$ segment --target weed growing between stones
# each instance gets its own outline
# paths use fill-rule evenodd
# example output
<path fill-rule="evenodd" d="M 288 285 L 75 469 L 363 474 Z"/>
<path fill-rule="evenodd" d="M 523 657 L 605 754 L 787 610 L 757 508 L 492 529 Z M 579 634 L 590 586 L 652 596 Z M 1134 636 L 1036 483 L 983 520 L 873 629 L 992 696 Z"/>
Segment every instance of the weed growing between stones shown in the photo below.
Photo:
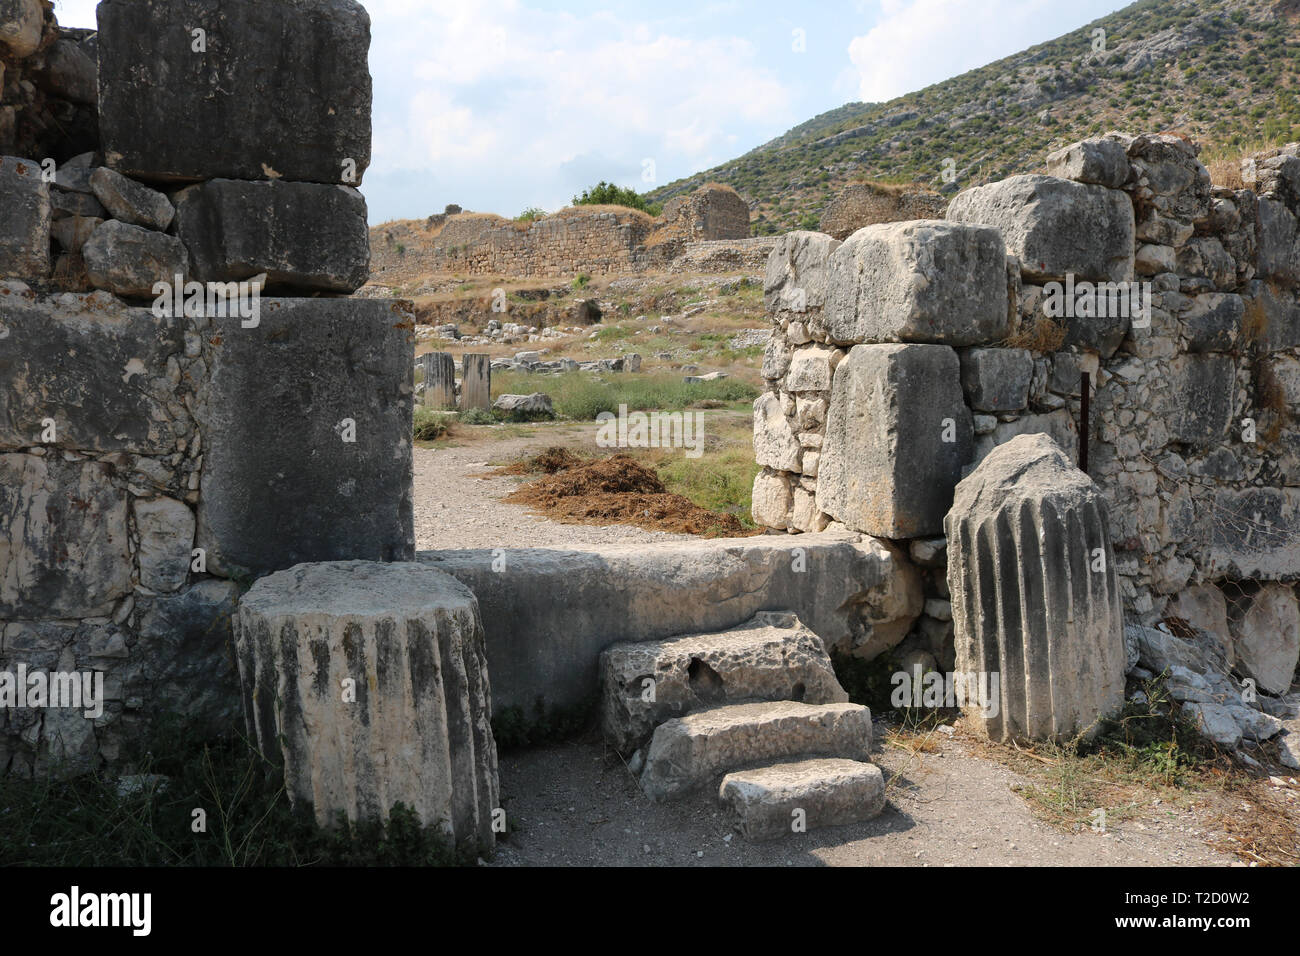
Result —
<path fill-rule="evenodd" d="M 531 717 L 523 707 L 515 705 L 499 709 L 494 712 L 492 722 L 493 733 L 499 752 L 561 742 L 582 733 L 591 726 L 597 698 L 595 694 L 573 707 L 548 706 L 540 696 L 535 700 Z"/>
<path fill-rule="evenodd" d="M 120 776 L 104 771 L 64 781 L 0 777 L 0 866 L 439 866 L 472 863 L 447 849 L 439 831 L 421 826 L 413 811 L 400 803 L 393 807 L 388 821 L 348 825 L 342 814 L 330 830 L 317 826 L 309 807 L 290 807 L 280 770 L 236 735 L 204 743 L 187 727 L 172 725 L 161 728 L 133 766 L 134 773 Z"/>
<path fill-rule="evenodd" d="M 414 411 L 413 438 L 418 441 L 433 441 L 446 436 L 450 429 L 454 416 L 444 413 L 440 413 L 423 407 L 417 406 Z"/>

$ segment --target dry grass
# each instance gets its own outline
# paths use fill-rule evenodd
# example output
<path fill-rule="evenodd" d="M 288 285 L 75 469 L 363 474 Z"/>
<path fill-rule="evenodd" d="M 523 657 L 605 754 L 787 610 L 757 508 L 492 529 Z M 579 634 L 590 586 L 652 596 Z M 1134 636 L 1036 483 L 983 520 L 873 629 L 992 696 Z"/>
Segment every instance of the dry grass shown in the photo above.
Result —
<path fill-rule="evenodd" d="M 1064 326 L 1044 316 L 1038 316 L 1032 325 L 1020 327 L 1001 343 L 1001 347 L 1026 349 L 1038 352 L 1051 352 L 1057 350 L 1064 342 L 1068 331 Z"/>
<path fill-rule="evenodd" d="M 851 180 L 847 185 L 853 186 L 858 185 L 867 187 L 877 195 L 894 197 L 910 193 L 922 193 L 936 195 L 941 195 L 930 186 L 915 181 L 905 182 L 893 182 L 865 179 Z"/>

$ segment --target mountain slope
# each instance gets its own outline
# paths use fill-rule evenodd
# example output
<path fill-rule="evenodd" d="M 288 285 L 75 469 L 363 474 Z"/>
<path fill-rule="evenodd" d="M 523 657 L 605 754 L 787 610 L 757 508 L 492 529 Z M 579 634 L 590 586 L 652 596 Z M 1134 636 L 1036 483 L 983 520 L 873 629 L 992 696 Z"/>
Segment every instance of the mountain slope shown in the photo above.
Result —
<path fill-rule="evenodd" d="M 1300 137 L 1300 0 L 1142 0 L 1061 37 L 887 103 L 851 103 L 820 115 L 730 162 L 647 193 L 649 199 L 660 202 L 714 180 L 732 185 L 752 203 L 755 235 L 815 226 L 826 203 L 840 186 L 857 179 L 922 182 L 947 192 L 1041 167 L 1046 152 L 1086 136 L 1117 128 L 1134 132 L 1177 130 L 1222 153 Z M 1105 50 L 1094 50 L 1094 30 L 1105 30 Z"/>

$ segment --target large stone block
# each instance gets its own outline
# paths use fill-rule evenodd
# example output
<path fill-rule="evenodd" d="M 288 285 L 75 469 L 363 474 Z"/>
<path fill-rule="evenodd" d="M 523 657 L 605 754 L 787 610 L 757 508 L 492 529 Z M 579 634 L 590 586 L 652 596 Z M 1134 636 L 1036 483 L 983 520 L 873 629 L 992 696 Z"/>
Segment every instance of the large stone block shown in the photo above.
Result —
<path fill-rule="evenodd" d="M 1008 330 L 1006 251 L 996 229 L 937 220 L 877 224 L 860 229 L 831 254 L 829 295 L 823 320 L 832 341 L 842 343 L 929 342 L 956 346 L 990 344 L 1004 338 Z"/>
<path fill-rule="evenodd" d="M 1292 580 L 1300 576 L 1300 549 L 1294 545 L 1300 538 L 1300 488 L 1278 488 L 1264 487 L 1239 490 L 1219 488 L 1211 495 L 1196 499 L 1196 528 L 1202 548 L 1198 563 L 1208 576 L 1222 576 L 1234 579 Z"/>
<path fill-rule="evenodd" d="M 877 816 L 885 807 L 885 782 L 880 768 L 870 763 L 839 758 L 821 758 L 786 762 L 727 774 L 720 785 L 719 800 L 726 808 L 735 828 L 751 841 L 774 839 L 792 833 L 795 820 L 800 820 L 806 830 L 859 822 Z"/>
<path fill-rule="evenodd" d="M 1101 138 L 1079 141 L 1049 154 L 1046 159 L 1047 173 L 1054 177 L 1116 189 L 1123 187 L 1130 177 L 1131 169 L 1124 143 L 1114 139 Z"/>
<path fill-rule="evenodd" d="M 236 623 L 236 645 L 248 730 L 268 756 L 283 763 L 285 785 L 292 802 L 310 804 L 320 825 L 331 825 L 340 811 L 351 821 L 386 819 L 398 801 L 406 804 L 426 826 L 436 827 L 461 852 L 476 853 L 494 845 L 492 818 L 499 805 L 496 745 L 491 730 L 490 691 L 483 630 L 474 594 L 447 575 L 421 564 L 353 561 L 303 565 L 262 578 L 240 599 Z"/>
<path fill-rule="evenodd" d="M 779 237 L 767 261 L 764 284 L 764 300 L 767 311 L 772 314 L 819 312 L 827 302 L 830 255 L 841 245 L 840 241 L 822 233 L 805 231 L 795 231 Z"/>
<path fill-rule="evenodd" d="M 193 422 L 168 374 L 169 364 L 184 355 L 184 319 L 155 316 L 151 309 L 126 306 L 109 295 L 99 293 L 39 299 L 23 294 L 0 295 L 0 447 L 20 448 L 40 443 L 47 419 L 54 419 L 55 447 L 109 452 L 120 451 L 160 457 L 174 453 L 176 440 L 192 433 Z"/>
<path fill-rule="evenodd" d="M 836 369 L 817 486 L 816 506 L 850 528 L 890 540 L 941 534 L 944 516 L 952 502 L 952 492 L 972 454 L 973 428 L 971 415 L 963 400 L 958 356 L 950 347 L 935 345 L 864 345 L 854 347 Z"/>
<path fill-rule="evenodd" d="M 973 709 L 968 713 L 978 728 L 993 739 L 1066 738 L 1099 730 L 1097 721 L 1122 707 L 1126 661 L 1121 600 L 1103 493 L 1046 435 L 1020 436 L 993 451 L 959 486 L 947 522 L 949 575 L 958 675 L 999 675 L 1000 700 L 996 709 Z"/>
<path fill-rule="evenodd" d="M 140 583 L 151 591 L 164 592 L 175 591 L 186 582 L 191 565 L 195 528 L 194 512 L 183 502 L 165 497 L 147 499 L 134 499 L 132 513 L 139 545 L 138 556 Z"/>
<path fill-rule="evenodd" d="M 407 304 L 368 299 L 261 299 L 259 325 L 243 329 L 241 318 L 213 319 L 203 338 L 209 377 L 197 414 L 204 437 L 204 465 L 198 519 L 198 545 L 206 550 L 209 568 L 223 574 L 268 572 L 306 561 L 352 559 L 404 561 L 413 555 L 412 467 L 413 323 Z"/>
<path fill-rule="evenodd" d="M 534 549 L 421 552 L 420 559 L 455 576 L 477 595 L 486 630 L 496 709 L 517 707 L 530 717 L 539 699 L 547 707 L 572 708 L 591 703 L 597 691 L 599 653 L 615 642 L 656 640 L 686 633 L 721 630 L 747 622 L 759 611 L 790 609 L 831 648 L 868 657 L 898 644 L 911 628 L 924 605 L 920 577 L 903 553 L 887 543 L 842 532 L 827 531 L 819 534 L 673 542 L 579 550 Z"/>
<path fill-rule="evenodd" d="M 1025 408 L 1034 371 L 1034 361 L 1030 351 L 1023 349 L 999 349 L 973 348 L 961 354 L 961 382 L 971 408 L 983 412 L 1015 412 Z"/>
<path fill-rule="evenodd" d="M 160 283 L 174 283 L 176 275 L 189 276 L 189 260 L 184 243 L 175 237 L 115 220 L 109 220 L 98 225 L 81 249 L 87 274 L 93 286 L 129 298 L 153 298 L 155 286 Z"/>
<path fill-rule="evenodd" d="M 947 214 L 949 220 L 994 226 L 1000 231 L 1008 253 L 1019 258 L 1025 280 L 1033 282 L 1064 280 L 1068 274 L 1089 281 L 1130 281 L 1134 273 L 1134 215 L 1132 203 L 1124 192 L 1043 175 L 1021 175 L 961 192 L 951 201 Z"/>
<path fill-rule="evenodd" d="M 107 165 L 128 175 L 153 180 L 192 181 L 220 178 L 359 184 L 370 159 L 371 78 L 366 64 L 371 32 L 369 16 L 360 3 L 348 0 L 105 0 L 98 6 L 99 118 Z"/>
<path fill-rule="evenodd" d="M 40 0 L 0 0 L 0 45 L 13 59 L 22 59 L 32 55 L 38 48 L 43 34 L 44 12 Z"/>
<path fill-rule="evenodd" d="M 347 186 L 284 182 L 244 182 L 220 179 L 184 189 L 176 196 L 176 232 L 189 250 L 194 278 L 203 281 L 239 281 L 265 273 L 267 290 L 308 290 L 352 292 L 366 282 L 369 272 L 369 245 L 365 200 L 357 190 Z"/>
<path fill-rule="evenodd" d="M 1233 637 L 1237 668 L 1247 676 L 1255 678 L 1260 689 L 1272 694 L 1287 694 L 1295 680 L 1297 664 L 1300 660 L 1300 608 L 1292 585 L 1273 582 L 1263 585 L 1259 591 L 1245 596 L 1232 607 L 1229 622 Z"/>
<path fill-rule="evenodd" d="M 602 727 L 606 740 L 619 751 L 628 754 L 646 741 L 656 726 L 671 718 L 721 704 L 768 700 L 793 700 L 816 704 L 848 701 L 848 696 L 837 680 L 823 642 L 792 613 L 761 612 L 743 625 L 721 632 L 682 635 L 658 641 L 613 644 L 601 654 Z"/>
<path fill-rule="evenodd" d="M 50 275 L 49 235 L 52 215 L 49 185 L 43 179 L 40 165 L 30 160 L 0 155 L 0 195 L 5 196 L 0 208 L 0 279 L 9 278 L 28 280 L 43 280 Z"/>
<path fill-rule="evenodd" d="M 1173 439 L 1199 447 L 1207 447 L 1226 441 L 1233 414 L 1236 372 L 1233 358 L 1225 354 L 1181 355 L 1170 363 L 1169 395 L 1177 412 L 1165 423 Z"/>
<path fill-rule="evenodd" d="M 0 618 L 23 619 L 96 617 L 111 614 L 117 601 L 130 592 L 132 569 L 128 538 L 126 489 L 113 482 L 111 467 L 99 462 L 62 460 L 50 455 L 0 454 L 0 571 Z"/>
<path fill-rule="evenodd" d="M 1256 232 L 1258 248 L 1257 265 L 1259 277 L 1266 280 L 1271 279 L 1289 287 L 1300 282 L 1300 226 L 1295 215 L 1280 200 L 1261 198 L 1258 203 L 1258 213 Z"/>

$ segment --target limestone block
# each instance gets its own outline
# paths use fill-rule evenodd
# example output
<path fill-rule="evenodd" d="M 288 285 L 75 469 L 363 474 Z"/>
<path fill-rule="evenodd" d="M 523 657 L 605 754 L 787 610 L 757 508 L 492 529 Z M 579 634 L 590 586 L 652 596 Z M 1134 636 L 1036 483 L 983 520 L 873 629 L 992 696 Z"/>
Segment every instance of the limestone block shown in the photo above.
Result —
<path fill-rule="evenodd" d="M 1245 597 L 1231 608 L 1229 618 L 1239 671 L 1257 680 L 1259 688 L 1271 694 L 1286 694 L 1295 680 L 1297 664 L 1300 659 L 1300 611 L 1294 591 L 1289 584 L 1267 583 L 1257 593 Z"/>
<path fill-rule="evenodd" d="M 822 640 L 804 625 L 793 612 L 761 612 L 744 624 L 721 632 L 686 634 L 657 641 L 613 644 L 600 657 L 602 698 L 601 723 L 606 740 L 621 753 L 630 753 L 647 741 L 656 726 L 671 718 L 727 703 L 770 700 L 796 700 L 812 704 L 843 702 L 849 698 L 838 682 Z"/>
<path fill-rule="evenodd" d="M 1242 489 L 1220 488 L 1196 503 L 1197 529 L 1203 536 L 1204 545 L 1197 564 L 1212 573 L 1234 579 L 1253 579 L 1286 580 L 1300 576 L 1300 551 L 1294 543 L 1300 535 L 1300 489 L 1263 487 Z"/>
<path fill-rule="evenodd" d="M 320 825 L 331 825 L 340 811 L 351 821 L 385 819 L 399 800 L 412 809 L 424 825 L 436 827 L 462 852 L 479 852 L 493 846 L 492 816 L 499 804 L 496 748 L 491 728 L 490 690 L 482 627 L 474 594 L 450 577 L 421 564 L 353 561 L 301 565 L 260 579 L 240 600 L 234 630 L 247 727 L 268 757 L 283 763 L 286 788 L 293 803 L 310 804 Z"/>
<path fill-rule="evenodd" d="M 1043 175 L 1019 175 L 994 183 L 968 189 L 956 195 L 948 207 L 948 220 L 994 226 L 1001 232 L 1008 253 L 1019 258 L 1024 278 L 1030 282 L 1063 281 L 1068 274 L 1090 281 L 1130 281 L 1134 274 L 1134 216 L 1132 202 L 1124 192 Z"/>
<path fill-rule="evenodd" d="M 38 48 L 42 37 L 44 13 L 40 0 L 0 0 L 0 45 L 13 59 L 21 59 L 31 56 Z"/>
<path fill-rule="evenodd" d="M 94 194 L 113 218 L 129 224 L 155 230 L 165 231 L 171 223 L 175 214 L 175 209 L 166 195 L 126 177 L 107 167 L 101 167 L 93 171 L 89 178 L 89 183 Z"/>
<path fill-rule="evenodd" d="M 94 52 L 88 53 L 82 43 L 70 38 L 60 38 L 45 50 L 43 56 L 44 63 L 37 76 L 39 83 L 57 96 L 74 102 L 93 106 L 97 99 L 97 65 Z"/>
<path fill-rule="evenodd" d="M 1023 349 L 972 348 L 961 353 L 961 381 L 966 398 L 972 409 L 984 412 L 1012 412 L 1024 409 L 1028 401 L 1028 393 L 1034 371 L 1034 361 L 1030 351 Z"/>
<path fill-rule="evenodd" d="M 105 221 L 97 217 L 68 216 L 54 221 L 51 226 L 50 234 L 66 252 L 80 254 L 85 244 L 94 232 Z"/>
<path fill-rule="evenodd" d="M 189 258 L 184 243 L 176 237 L 111 219 L 98 226 L 82 247 L 82 255 L 90 281 L 94 286 L 127 298 L 155 298 L 154 286 L 162 281 L 173 285 L 176 275 L 189 276 Z"/>
<path fill-rule="evenodd" d="M 189 249 L 195 279 L 202 281 L 239 281 L 265 273 L 267 290 L 356 291 L 369 276 L 369 244 L 365 200 L 359 191 L 348 186 L 289 182 L 243 182 L 219 179 L 183 189 L 176 197 L 176 233 Z"/>
<path fill-rule="evenodd" d="M 764 378 L 770 380 L 779 380 L 785 375 L 789 368 L 792 357 L 792 351 L 784 334 L 777 327 L 773 332 L 765 348 L 761 373 Z"/>
<path fill-rule="evenodd" d="M 788 701 L 722 705 L 661 723 L 652 736 L 641 778 L 641 787 L 657 803 L 690 791 L 705 784 L 720 773 L 754 763 L 804 756 L 844 757 L 869 762 L 872 733 L 870 710 L 851 703 L 810 704 Z"/>
<path fill-rule="evenodd" d="M 797 810 L 802 812 L 798 819 L 806 829 L 860 822 L 878 815 L 885 807 L 884 778 L 878 766 L 864 762 L 833 757 L 780 763 L 765 767 L 734 772 L 723 777 L 718 798 L 726 808 L 735 828 L 751 841 L 776 839 L 792 832 Z"/>
<path fill-rule="evenodd" d="M 0 537 L 0 618 L 21 619 L 96 617 L 111 614 L 117 601 L 131 591 L 131 557 L 128 544 L 126 491 L 112 480 L 111 467 L 95 461 L 65 461 L 50 455 L 0 454 L 0 528 L 7 529 Z"/>
<path fill-rule="evenodd" d="M 1165 616 L 1179 618 L 1196 628 L 1213 636 L 1222 647 L 1225 663 L 1230 667 L 1236 659 L 1229 627 L 1227 604 L 1223 592 L 1212 583 L 1187 588 L 1177 593 L 1166 607 Z"/>
<path fill-rule="evenodd" d="M 366 59 L 370 40 L 370 16 L 359 2 L 342 0 L 107 0 L 98 7 L 99 119 L 107 165 L 125 174 L 149 180 L 197 181 L 218 178 L 359 184 L 370 160 L 372 86 Z M 196 54 L 194 29 L 204 29 L 205 51 Z"/>
<path fill-rule="evenodd" d="M 1231 356 L 1215 354 L 1180 355 L 1170 363 L 1168 400 L 1172 403 L 1174 413 L 1166 424 L 1173 439 L 1206 449 L 1226 442 L 1233 414 L 1235 386 L 1235 363 Z"/>
<path fill-rule="evenodd" d="M 1079 141 L 1049 154 L 1046 159 L 1047 173 L 1054 177 L 1117 189 L 1124 186 L 1132 173 L 1125 146 L 1120 141 L 1102 138 Z"/>
<path fill-rule="evenodd" d="M 132 511 L 139 542 L 138 558 L 141 584 L 154 591 L 165 592 L 175 591 L 185 583 L 190 569 L 195 530 L 195 515 L 185 503 L 166 497 L 148 499 L 134 499 Z"/>
<path fill-rule="evenodd" d="M 764 305 L 770 314 L 787 312 L 796 314 L 820 311 L 827 301 L 830 256 L 841 245 L 840 241 L 822 233 L 806 231 L 795 231 L 779 237 L 767 260 L 764 282 Z"/>
<path fill-rule="evenodd" d="M 946 520 L 949 559 L 948 576 L 959 674 L 1000 674 L 1001 701 L 996 714 L 976 708 L 968 713 L 977 728 L 995 740 L 1069 738 L 1079 733 L 1096 733 L 1097 721 L 1122 707 L 1126 662 L 1121 601 L 1104 496 L 1047 435 L 1021 435 L 994 450 L 957 488 L 953 507 Z"/>
<path fill-rule="evenodd" d="M 789 523 L 790 528 L 803 532 L 817 532 L 825 529 L 828 525 L 830 519 L 817 507 L 814 493 L 802 487 L 795 487 L 792 493 L 792 502 Z"/>
<path fill-rule="evenodd" d="M 1257 267 L 1259 277 L 1266 280 L 1273 280 L 1285 286 L 1293 286 L 1300 282 L 1300 226 L 1294 213 L 1281 202 L 1275 199 L 1261 198 L 1258 204 L 1258 215 L 1256 233 L 1258 246 Z"/>
<path fill-rule="evenodd" d="M 820 509 L 852 529 L 883 538 L 904 539 L 941 533 L 953 490 L 971 456 L 973 436 L 971 416 L 962 398 L 958 356 L 950 347 L 936 345 L 863 345 L 854 347 L 836 369 L 824 445 L 819 467 L 816 501 Z"/>
<path fill-rule="evenodd" d="M 54 419 L 55 446 L 105 452 L 122 451 L 158 457 L 173 453 L 177 436 L 188 435 L 194 427 L 187 411 L 176 402 L 177 388 L 165 377 L 169 359 L 184 354 L 184 320 L 155 316 L 149 308 L 129 307 L 103 293 L 42 299 L 5 295 L 0 303 L 0 447 L 24 447 L 41 443 L 45 419 Z"/>
<path fill-rule="evenodd" d="M 43 179 L 40 166 L 35 161 L 0 155 L 0 195 L 5 196 L 0 208 L 0 279 L 9 278 L 28 280 L 43 280 L 50 275 L 49 236 L 51 221 L 50 187 Z"/>
<path fill-rule="evenodd" d="M 785 416 L 780 400 L 775 394 L 769 392 L 761 395 L 753 402 L 755 459 L 758 464 L 778 470 L 798 473 L 800 469 L 802 449 L 789 420 Z"/>
<path fill-rule="evenodd" d="M 752 493 L 751 515 L 756 524 L 781 530 L 788 528 L 793 505 L 791 485 L 789 474 L 765 468 L 755 478 Z"/>
<path fill-rule="evenodd" d="M 791 392 L 821 391 L 830 390 L 834 364 L 834 360 L 837 350 L 828 346 L 811 345 L 795 349 L 784 384 L 784 390 Z"/>
<path fill-rule="evenodd" d="M 832 341 L 842 343 L 920 342 L 941 343 L 955 346 L 989 344 L 1005 337 L 1008 325 L 1006 251 L 995 228 L 936 220 L 876 224 L 856 231 L 830 257 L 828 302 L 823 320 Z"/>
<path fill-rule="evenodd" d="M 1071 414 L 1064 408 L 1052 412 L 1025 415 L 1011 422 L 999 422 L 992 431 L 976 438 L 972 460 L 976 464 L 980 463 L 996 448 L 1021 435 L 1044 434 L 1050 436 L 1072 461 L 1078 461 L 1078 428 Z"/>
<path fill-rule="evenodd" d="M 1179 317 L 1188 340 L 1188 350 L 1195 352 L 1218 351 L 1230 351 L 1235 345 L 1239 336 L 1245 312 L 1244 300 L 1238 294 L 1206 293 L 1193 298 L 1189 309 Z"/>
<path fill-rule="evenodd" d="M 413 554 L 412 470 L 413 322 L 407 303 L 339 298 L 261 299 L 259 325 L 245 329 L 239 317 L 213 319 L 202 341 L 209 377 L 196 414 L 204 437 L 204 465 L 198 516 L 198 546 L 206 550 L 209 569 L 221 574 L 262 573 L 313 560 L 408 560 Z"/>

